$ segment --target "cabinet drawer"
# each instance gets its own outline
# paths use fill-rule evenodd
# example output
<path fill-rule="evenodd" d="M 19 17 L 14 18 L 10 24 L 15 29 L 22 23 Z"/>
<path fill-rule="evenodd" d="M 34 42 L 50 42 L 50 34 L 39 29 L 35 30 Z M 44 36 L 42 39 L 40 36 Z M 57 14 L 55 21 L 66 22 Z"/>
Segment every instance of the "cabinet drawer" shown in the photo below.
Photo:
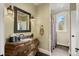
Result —
<path fill-rule="evenodd" d="M 8 56 L 13 55 L 17 55 L 15 54 L 18 53 L 13 50 L 5 50 L 5 55 Z"/>

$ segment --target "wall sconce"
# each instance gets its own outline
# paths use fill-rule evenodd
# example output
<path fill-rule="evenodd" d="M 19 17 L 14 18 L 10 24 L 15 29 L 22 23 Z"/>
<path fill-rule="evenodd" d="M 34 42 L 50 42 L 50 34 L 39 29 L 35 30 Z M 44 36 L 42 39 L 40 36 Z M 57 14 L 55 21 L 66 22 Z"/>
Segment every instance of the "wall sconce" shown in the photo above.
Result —
<path fill-rule="evenodd" d="M 32 15 L 31 20 L 32 21 L 36 20 L 35 19 Z"/>
<path fill-rule="evenodd" d="M 7 8 L 7 13 L 11 15 L 13 14 L 13 9 L 11 5 L 10 4 Z"/>
<path fill-rule="evenodd" d="M 36 19 L 35 19 L 32 15 L 31 20 L 32 26 L 34 24 Z"/>

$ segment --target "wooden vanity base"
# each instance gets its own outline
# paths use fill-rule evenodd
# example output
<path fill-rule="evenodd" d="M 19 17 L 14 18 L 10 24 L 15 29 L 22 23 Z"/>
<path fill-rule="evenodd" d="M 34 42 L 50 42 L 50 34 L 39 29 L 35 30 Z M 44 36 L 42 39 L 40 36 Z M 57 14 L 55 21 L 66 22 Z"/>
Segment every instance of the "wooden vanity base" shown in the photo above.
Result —
<path fill-rule="evenodd" d="M 5 56 L 26 56 L 35 55 L 38 50 L 38 47 L 39 43 L 38 39 L 34 39 L 31 41 L 26 42 L 14 43 L 6 43 L 5 46 Z"/>

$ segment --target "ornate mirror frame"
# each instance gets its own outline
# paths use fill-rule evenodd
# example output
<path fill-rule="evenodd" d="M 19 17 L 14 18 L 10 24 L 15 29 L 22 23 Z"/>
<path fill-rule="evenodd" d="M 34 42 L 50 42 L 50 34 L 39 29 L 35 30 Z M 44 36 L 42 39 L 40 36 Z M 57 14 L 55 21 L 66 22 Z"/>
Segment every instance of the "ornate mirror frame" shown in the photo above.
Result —
<path fill-rule="evenodd" d="M 31 24 L 30 20 L 31 18 L 31 14 L 19 8 L 14 6 L 14 33 L 18 33 L 25 32 L 31 32 Z M 18 11 L 29 16 L 28 23 L 29 21 L 29 26 L 28 24 L 29 28 L 28 31 L 27 29 L 25 30 L 17 30 L 17 25 L 18 27 L 17 22 L 17 15 Z"/>

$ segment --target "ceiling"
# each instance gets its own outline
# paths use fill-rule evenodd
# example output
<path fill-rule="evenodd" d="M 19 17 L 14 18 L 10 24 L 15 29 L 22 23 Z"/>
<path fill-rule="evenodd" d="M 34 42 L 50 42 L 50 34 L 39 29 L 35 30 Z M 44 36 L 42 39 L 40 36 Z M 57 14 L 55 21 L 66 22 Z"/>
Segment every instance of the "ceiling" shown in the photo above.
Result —
<path fill-rule="evenodd" d="M 33 3 L 33 5 L 37 6 L 41 4 L 42 3 Z"/>
<path fill-rule="evenodd" d="M 51 6 L 53 12 L 55 13 L 65 10 L 69 10 L 70 6 L 69 7 L 69 3 L 52 3 Z"/>

